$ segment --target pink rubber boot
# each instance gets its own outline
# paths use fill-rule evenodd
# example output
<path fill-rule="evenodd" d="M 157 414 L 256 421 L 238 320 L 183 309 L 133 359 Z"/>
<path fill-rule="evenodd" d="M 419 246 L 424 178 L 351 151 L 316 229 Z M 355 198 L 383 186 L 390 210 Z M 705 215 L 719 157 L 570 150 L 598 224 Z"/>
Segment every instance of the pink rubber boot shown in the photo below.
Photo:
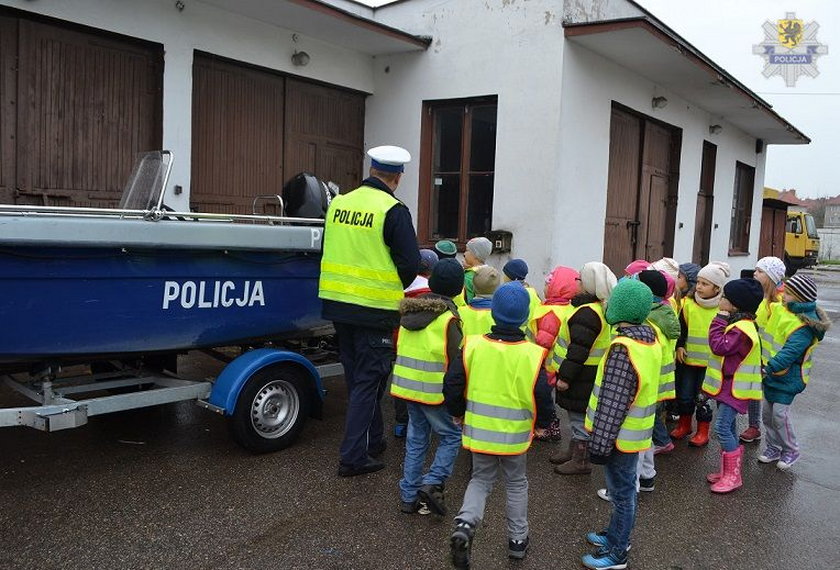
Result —
<path fill-rule="evenodd" d="M 707 482 L 711 484 L 716 483 L 722 478 L 724 470 L 723 465 L 723 451 L 722 449 L 719 455 L 719 459 L 720 465 L 718 470 L 714 472 L 707 474 Z"/>
<path fill-rule="evenodd" d="M 741 468 L 743 452 L 743 446 L 739 446 L 734 452 L 723 452 L 723 475 L 719 481 L 711 485 L 711 491 L 717 493 L 727 493 L 739 488 L 742 486 Z"/>

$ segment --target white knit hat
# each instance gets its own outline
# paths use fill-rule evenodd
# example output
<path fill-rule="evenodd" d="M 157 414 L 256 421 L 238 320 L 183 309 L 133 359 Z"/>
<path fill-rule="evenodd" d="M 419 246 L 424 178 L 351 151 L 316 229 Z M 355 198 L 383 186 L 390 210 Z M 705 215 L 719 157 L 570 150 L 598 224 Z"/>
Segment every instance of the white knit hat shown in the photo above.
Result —
<path fill-rule="evenodd" d="M 722 289 L 731 273 L 730 267 L 728 263 L 719 261 L 713 261 L 701 269 L 698 274 L 698 279 L 703 278 Z"/>
<path fill-rule="evenodd" d="M 604 264 L 600 262 L 588 262 L 582 268 L 580 272 L 580 278 L 583 291 L 596 296 L 599 300 L 603 301 L 608 299 L 617 282 L 617 278 L 609 268 Z"/>
<path fill-rule="evenodd" d="M 467 251 L 471 252 L 472 254 L 482 262 L 486 262 L 492 252 L 492 244 L 489 239 L 482 237 L 476 237 L 471 239 L 467 242 L 465 247 Z"/>
<path fill-rule="evenodd" d="M 676 281 L 678 279 L 680 270 L 679 267 L 679 263 L 675 259 L 665 257 L 651 264 L 653 268 L 659 271 L 663 271 L 666 273 Z"/>
<path fill-rule="evenodd" d="M 786 268 L 783 261 L 777 257 L 771 256 L 760 258 L 754 267 L 763 271 L 773 282 L 777 286 L 779 286 L 786 273 Z"/>

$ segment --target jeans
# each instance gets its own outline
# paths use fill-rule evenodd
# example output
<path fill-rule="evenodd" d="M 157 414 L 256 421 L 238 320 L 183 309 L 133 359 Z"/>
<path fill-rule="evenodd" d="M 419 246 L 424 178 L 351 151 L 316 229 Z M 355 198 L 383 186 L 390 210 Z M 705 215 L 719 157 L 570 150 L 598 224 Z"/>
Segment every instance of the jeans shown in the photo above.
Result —
<path fill-rule="evenodd" d="M 762 417 L 761 413 L 762 407 L 762 402 L 759 400 L 750 400 L 748 406 L 748 425 L 755 428 L 760 429 L 762 422 Z"/>
<path fill-rule="evenodd" d="M 499 468 L 504 472 L 507 498 L 506 505 L 507 531 L 509 540 L 522 540 L 529 536 L 529 527 L 527 517 L 528 503 L 527 456 L 524 452 L 522 455 L 499 456 L 472 452 L 472 475 L 465 492 L 463 504 L 455 519 L 477 526 L 483 518 L 487 499 L 492 490 Z"/>
<path fill-rule="evenodd" d="M 663 416 L 665 406 L 664 402 L 660 402 L 656 407 L 654 426 L 652 436 L 654 446 L 661 447 L 671 443 L 671 439 L 667 428 L 664 421 Z"/>
<path fill-rule="evenodd" d="M 417 491 L 423 485 L 432 485 L 443 484 L 451 476 L 461 445 L 461 430 L 454 422 L 445 405 L 428 405 L 406 401 L 409 416 L 406 443 L 403 478 L 399 482 L 401 501 L 412 502 L 417 498 Z M 428 472 L 424 475 L 423 470 L 426 454 L 430 445 L 432 432 L 438 436 L 439 442 L 434 458 Z"/>
<path fill-rule="evenodd" d="M 702 367 L 690 366 L 678 363 L 676 367 L 676 396 L 679 415 L 690 415 L 694 413 L 696 408 L 696 418 L 698 422 L 702 421 L 709 422 L 712 418 L 712 413 L 711 406 L 707 403 L 696 407 L 696 396 L 700 393 L 702 384 L 705 376 L 706 368 Z"/>
<path fill-rule="evenodd" d="M 584 428 L 585 417 L 585 413 L 568 410 L 567 412 L 571 429 L 572 439 L 579 441 L 590 441 L 590 433 Z"/>
<path fill-rule="evenodd" d="M 611 455 L 605 466 L 606 485 L 611 499 L 612 513 L 606 532 L 607 547 L 611 555 L 619 559 L 625 558 L 630 539 L 630 535 L 635 524 L 637 500 L 637 468 L 638 458 L 636 453 L 625 453 L 615 450 Z"/>
<path fill-rule="evenodd" d="M 734 408 L 724 403 L 718 403 L 718 412 L 714 427 L 715 432 L 723 450 L 727 452 L 735 451 L 739 446 L 739 438 L 736 429 L 736 421 L 738 413 Z"/>

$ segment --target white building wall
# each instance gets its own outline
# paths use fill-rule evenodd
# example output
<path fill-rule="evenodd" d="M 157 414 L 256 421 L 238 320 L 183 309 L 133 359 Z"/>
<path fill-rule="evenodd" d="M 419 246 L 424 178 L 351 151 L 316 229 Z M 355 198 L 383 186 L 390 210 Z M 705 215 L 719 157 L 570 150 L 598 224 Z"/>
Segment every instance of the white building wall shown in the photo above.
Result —
<path fill-rule="evenodd" d="M 820 238 L 819 261 L 834 260 L 840 260 L 840 228 L 819 228 L 818 233 Z"/>
<path fill-rule="evenodd" d="M 66 0 L 59 2 L 35 2 L 28 0 L 1 0 L 0 4 L 26 11 L 162 44 L 164 48 L 163 131 L 163 147 L 173 152 L 175 160 L 169 185 L 181 185 L 185 192 L 179 196 L 167 195 L 167 204 L 176 210 L 188 209 L 189 199 L 192 119 L 192 66 L 194 49 L 259 66 L 366 92 L 373 91 L 373 76 L 370 57 L 308 37 L 299 35 L 293 40 L 294 30 L 244 17 L 197 1 L 186 0 L 184 11 L 177 11 L 174 0 Z M 311 55 L 310 65 L 302 68 L 294 67 L 289 59 L 296 49 L 305 51 Z"/>
<path fill-rule="evenodd" d="M 514 236 L 512 253 L 494 257 L 490 263 L 501 267 L 510 257 L 523 257 L 531 267 L 529 280 L 538 284 L 551 265 L 550 247 L 553 222 L 544 212 L 553 211 L 554 193 L 559 172 L 557 152 L 560 128 L 561 62 L 563 48 L 562 7 L 553 1 L 512 2 L 505 0 L 489 0 L 485 2 L 414 0 L 375 11 L 377 21 L 403 29 L 413 34 L 431 36 L 434 40 L 427 52 L 375 58 L 375 89 L 367 104 L 366 145 L 395 144 L 407 147 L 414 159 L 403 178 L 398 194 L 411 209 L 417 222 L 418 182 L 422 101 L 490 95 L 498 95 L 498 117 L 492 230 L 510 230 Z"/>
<path fill-rule="evenodd" d="M 754 139 L 728 123 L 642 77 L 572 42 L 568 42 L 564 51 L 563 90 L 559 154 L 558 197 L 554 206 L 555 230 L 551 252 L 553 262 L 576 267 L 588 261 L 602 259 L 607 182 L 609 169 L 609 139 L 611 103 L 615 101 L 638 112 L 682 129 L 674 256 L 680 262 L 690 261 L 693 247 L 696 198 L 699 187 L 703 139 L 718 145 L 714 192 L 715 196 L 710 259 L 727 261 L 732 267 L 732 276 L 737 276 L 741 269 L 753 268 L 759 235 L 764 163 L 764 154 L 756 155 Z M 756 168 L 752 225 L 749 256 L 729 257 L 728 246 L 736 160 Z M 665 95 L 669 104 L 663 109 L 651 109 L 651 98 Z M 709 135 L 710 124 L 723 125 L 722 133 Z"/>

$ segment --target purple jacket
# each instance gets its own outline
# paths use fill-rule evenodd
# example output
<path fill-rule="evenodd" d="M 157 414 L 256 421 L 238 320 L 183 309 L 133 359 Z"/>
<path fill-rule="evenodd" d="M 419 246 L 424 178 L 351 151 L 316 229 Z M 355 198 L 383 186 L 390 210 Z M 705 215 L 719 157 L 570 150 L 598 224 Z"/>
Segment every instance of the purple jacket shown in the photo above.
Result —
<path fill-rule="evenodd" d="M 718 395 L 713 396 L 717 401 L 728 405 L 733 408 L 740 414 L 746 414 L 749 400 L 736 399 L 732 393 L 733 375 L 752 349 L 752 342 L 750 338 L 737 328 L 733 328 L 728 332 L 724 331 L 730 323 L 729 319 L 719 313 L 712 321 L 709 331 L 709 345 L 713 354 L 723 357 L 722 376 L 722 388 Z"/>

